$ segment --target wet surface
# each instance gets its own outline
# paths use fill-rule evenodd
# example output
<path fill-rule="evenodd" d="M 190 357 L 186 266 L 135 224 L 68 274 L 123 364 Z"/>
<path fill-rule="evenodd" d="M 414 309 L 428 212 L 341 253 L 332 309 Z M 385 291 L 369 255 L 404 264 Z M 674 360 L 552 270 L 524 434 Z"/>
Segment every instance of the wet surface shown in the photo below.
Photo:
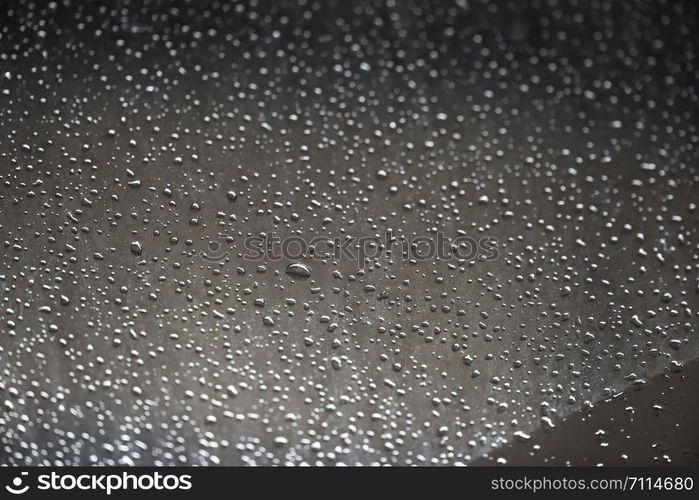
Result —
<path fill-rule="evenodd" d="M 492 451 L 518 438 L 561 461 L 587 462 L 595 456 L 550 449 L 559 420 L 698 358 L 697 330 L 697 111 L 696 6 L 694 2 L 399 3 L 267 3 L 164 6 L 151 2 L 120 6 L 7 4 L 2 21 L 0 110 L 1 226 L 0 457 L 7 464 L 453 464 L 485 461 Z M 631 456 L 640 463 L 689 460 L 683 448 L 638 454 L 620 437 L 610 457 Z M 656 390 L 691 391 L 673 375 Z M 687 413 L 666 411 L 662 425 L 680 424 Z M 521 451 L 510 462 L 542 461 Z M 680 433 L 696 447 L 696 434 L 682 425 Z M 597 450 L 599 438 L 585 428 L 585 436 Z"/>
<path fill-rule="evenodd" d="M 699 417 L 696 410 L 699 405 L 699 394 L 694 389 L 699 381 L 699 363 L 694 362 L 688 366 L 652 378 L 647 385 L 629 389 L 610 398 L 599 402 L 592 408 L 570 415 L 552 431 L 537 430 L 528 440 L 516 439 L 511 443 L 495 449 L 473 462 L 477 465 L 553 465 L 558 466 L 641 465 L 699 465 Z"/>

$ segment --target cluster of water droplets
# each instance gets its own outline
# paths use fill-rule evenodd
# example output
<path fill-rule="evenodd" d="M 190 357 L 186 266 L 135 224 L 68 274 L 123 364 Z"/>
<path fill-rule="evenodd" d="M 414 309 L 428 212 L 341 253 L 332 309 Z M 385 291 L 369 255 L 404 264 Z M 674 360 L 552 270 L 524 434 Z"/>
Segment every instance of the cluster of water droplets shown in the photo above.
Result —
<path fill-rule="evenodd" d="M 697 356 L 697 185 L 697 8 L 690 2 L 381 2 L 299 2 L 200 5 L 131 1 L 116 9 L 89 3 L 35 2 L 8 8 L 0 30 L 0 152 L 2 253 L 0 275 L 0 458 L 8 464 L 464 464 L 511 440 L 531 442 L 536 433 L 553 429 L 562 417 Z M 361 259 L 303 254 L 295 258 L 246 257 L 246 241 L 324 236 L 350 242 L 376 237 Z M 391 243 L 438 235 L 497 238 L 497 258 L 411 258 Z"/>

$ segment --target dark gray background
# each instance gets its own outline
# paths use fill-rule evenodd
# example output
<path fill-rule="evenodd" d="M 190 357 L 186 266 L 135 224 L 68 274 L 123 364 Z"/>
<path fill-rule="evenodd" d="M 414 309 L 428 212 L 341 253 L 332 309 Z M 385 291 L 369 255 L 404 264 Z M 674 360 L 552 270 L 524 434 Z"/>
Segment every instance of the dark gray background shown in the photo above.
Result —
<path fill-rule="evenodd" d="M 696 388 L 679 374 L 652 379 L 697 358 L 697 7 L 695 2 L 551 2 L 252 2 L 246 5 L 129 3 L 3 4 L 0 55 L 2 70 L 0 223 L 2 230 L 0 373 L 2 462 L 9 464 L 480 464 L 499 457 L 517 463 L 637 463 L 696 463 L 697 434 L 686 423 L 696 409 L 681 405 Z M 386 233 L 410 240 L 438 235 L 497 238 L 498 259 L 407 259 L 384 251 L 368 260 L 299 258 L 311 271 L 307 280 L 284 273 L 291 259 L 242 259 L 247 236 L 383 238 Z M 581 432 L 574 422 L 610 395 L 648 384 L 628 406 L 615 405 Z M 631 433 L 635 415 L 661 418 L 634 439 L 599 439 Z M 664 446 L 668 428 L 685 444 Z M 578 436 L 586 445 L 556 447 Z"/>

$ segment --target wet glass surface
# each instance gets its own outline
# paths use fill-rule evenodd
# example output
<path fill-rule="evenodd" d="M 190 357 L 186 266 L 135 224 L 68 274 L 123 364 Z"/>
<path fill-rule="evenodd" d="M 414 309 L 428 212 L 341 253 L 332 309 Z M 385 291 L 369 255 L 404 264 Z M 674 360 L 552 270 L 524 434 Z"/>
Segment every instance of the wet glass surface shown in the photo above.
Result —
<path fill-rule="evenodd" d="M 127 2 L 118 7 L 59 2 L 6 4 L 0 32 L 1 289 L 0 328 L 0 459 L 6 464 L 465 464 L 486 462 L 516 441 L 525 447 L 510 456 L 510 463 L 528 463 L 530 449 L 603 400 L 651 382 L 680 400 L 692 389 L 671 390 L 662 373 L 677 371 L 698 356 L 697 136 L 697 4 L 693 2 L 300 2 L 166 4 Z M 641 462 L 696 462 L 697 436 L 682 426 L 685 446 L 633 458 Z M 621 439 L 600 461 L 623 462 L 630 452 Z M 595 452 L 571 452 L 561 461 L 596 462 Z M 599 427 L 609 431 L 627 410 L 618 408 Z M 671 427 L 688 412 L 680 409 L 662 414 Z M 650 396 L 638 403 L 640 414 L 662 403 Z M 597 448 L 602 434 L 581 433 Z"/>

